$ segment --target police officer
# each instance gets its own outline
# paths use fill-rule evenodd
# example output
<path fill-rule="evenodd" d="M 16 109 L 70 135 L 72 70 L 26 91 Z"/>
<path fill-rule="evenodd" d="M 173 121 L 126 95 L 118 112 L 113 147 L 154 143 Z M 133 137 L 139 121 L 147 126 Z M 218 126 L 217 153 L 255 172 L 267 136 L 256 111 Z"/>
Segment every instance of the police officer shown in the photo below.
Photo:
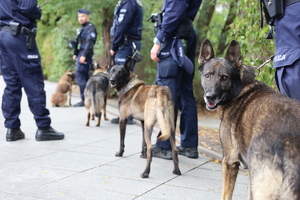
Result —
<path fill-rule="evenodd" d="M 114 15 L 113 25 L 111 28 L 110 35 L 112 39 L 112 43 L 110 51 L 111 55 L 115 57 L 115 63 L 118 65 L 123 65 L 128 57 L 132 57 L 134 48 L 140 52 L 141 46 L 140 41 L 142 38 L 142 30 L 143 12 L 142 3 L 138 0 L 120 0 L 115 8 Z M 115 118 L 111 120 L 111 123 L 118 124 L 119 122 L 119 118 Z M 133 60 L 131 68 L 131 71 L 133 71 L 136 62 Z M 133 124 L 132 118 L 127 119 L 127 124 Z"/>
<path fill-rule="evenodd" d="M 36 20 L 41 19 L 41 11 L 37 6 L 37 0 L 21 0 L 17 1 L 5 0 L 0 0 L 0 36 L 1 66 L 3 77 L 6 84 L 3 95 L 2 110 L 5 120 L 5 126 L 7 129 L 6 141 L 13 141 L 21 139 L 25 137 L 20 128 L 21 124 L 19 117 L 21 111 L 20 104 L 22 93 L 22 87 L 23 87 L 27 96 L 30 109 L 34 116 L 38 129 L 36 133 L 36 141 L 64 139 L 64 134 L 56 131 L 50 126 L 51 122 L 48 109 L 45 108 L 46 104 L 46 98 L 44 88 L 43 71 L 42 71 L 40 55 L 35 41 L 36 25 Z"/>
<path fill-rule="evenodd" d="M 164 3 L 162 22 L 156 35 L 153 46 L 150 53 L 151 59 L 157 62 L 157 81 L 158 85 L 168 86 L 172 92 L 172 96 L 175 107 L 175 122 L 177 117 L 177 110 L 181 110 L 180 117 L 181 147 L 178 147 L 178 154 L 191 158 L 198 158 L 198 152 L 197 148 L 198 144 L 198 138 L 197 111 L 196 102 L 193 93 L 194 63 L 195 53 L 197 41 L 196 40 L 196 35 L 191 23 L 194 19 L 202 2 L 201 0 L 165 0 Z M 190 24 L 190 35 L 183 40 L 183 44 L 186 44 L 186 55 L 192 63 L 192 70 L 187 70 L 186 66 L 179 67 L 179 64 L 172 55 L 172 48 L 177 45 L 173 44 L 179 39 L 175 37 L 179 26 L 183 20 Z M 153 156 L 166 159 L 172 159 L 171 150 L 171 146 L 169 141 L 157 142 L 153 149 Z"/>
<path fill-rule="evenodd" d="M 300 37 L 300 17 L 299 13 L 300 9 L 300 4 L 299 0 L 285 0 L 284 3 L 285 4 L 284 15 L 281 19 L 275 19 L 274 25 L 275 31 L 275 38 L 276 54 L 274 58 L 274 66 L 276 69 L 275 79 L 280 93 L 292 98 L 300 101 Z"/>
<path fill-rule="evenodd" d="M 82 26 L 82 28 L 77 31 L 76 46 L 74 50 L 74 52 L 73 59 L 76 60 L 76 71 L 75 78 L 76 82 L 80 89 L 80 96 L 82 100 L 73 106 L 78 107 L 84 106 L 84 90 L 90 74 L 90 66 L 92 62 L 93 50 L 97 37 L 97 31 L 94 25 L 90 22 L 89 11 L 84 9 L 79 9 L 78 12 L 78 21 Z"/>

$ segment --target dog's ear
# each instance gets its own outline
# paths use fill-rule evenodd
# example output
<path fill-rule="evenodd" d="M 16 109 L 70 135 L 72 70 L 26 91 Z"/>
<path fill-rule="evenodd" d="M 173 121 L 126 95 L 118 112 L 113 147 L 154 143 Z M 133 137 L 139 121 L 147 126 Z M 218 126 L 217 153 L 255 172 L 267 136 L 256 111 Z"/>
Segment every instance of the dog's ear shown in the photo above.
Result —
<path fill-rule="evenodd" d="M 210 59 L 215 57 L 213 48 L 210 41 L 208 39 L 204 39 L 201 45 L 200 49 L 200 53 L 198 59 L 198 64 L 200 65 L 199 69 L 201 72 L 201 66 L 205 63 Z"/>
<path fill-rule="evenodd" d="M 241 53 L 239 44 L 236 40 L 232 40 L 229 45 L 226 52 L 225 58 L 231 62 L 231 63 L 239 68 L 243 67 L 242 66 L 242 64 Z"/>
<path fill-rule="evenodd" d="M 131 71 L 132 62 L 132 58 L 130 57 L 128 57 L 124 65 L 125 68 L 129 71 Z"/>

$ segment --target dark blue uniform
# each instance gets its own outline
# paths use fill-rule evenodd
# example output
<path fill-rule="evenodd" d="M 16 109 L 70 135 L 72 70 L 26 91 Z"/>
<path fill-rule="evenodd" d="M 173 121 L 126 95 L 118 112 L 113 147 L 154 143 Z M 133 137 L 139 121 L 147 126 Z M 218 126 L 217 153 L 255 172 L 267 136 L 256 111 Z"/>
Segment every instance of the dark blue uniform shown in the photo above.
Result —
<path fill-rule="evenodd" d="M 75 49 L 73 54 L 77 56 L 76 63 L 76 72 L 75 76 L 76 82 L 80 89 L 80 95 L 83 101 L 84 99 L 84 90 L 87 82 L 89 78 L 90 70 L 89 66 L 92 62 L 94 44 L 95 44 L 97 37 L 97 31 L 95 27 L 92 23 L 88 22 L 84 24 L 83 24 L 81 29 L 79 31 L 77 39 L 78 46 Z M 80 63 L 79 60 L 82 55 L 86 58 L 85 62 L 87 63 L 84 64 Z"/>
<path fill-rule="evenodd" d="M 46 104 L 46 100 L 44 88 L 44 81 L 39 52 L 34 40 L 33 49 L 29 50 L 26 45 L 26 36 L 22 34 L 20 29 L 23 27 L 27 27 L 29 29 L 36 27 L 36 20 L 41 18 L 41 11 L 37 7 L 37 0 L 32 0 L 14 1 L 8 0 L 0 0 L 0 48 L 2 60 L 1 66 L 3 77 L 6 84 L 3 96 L 2 109 L 5 120 L 5 128 L 19 128 L 21 124 L 19 119 L 20 111 L 20 103 L 22 95 L 22 86 L 27 94 L 30 109 L 34 116 L 38 128 L 49 127 L 51 122 L 49 115 L 49 111 L 45 108 Z M 9 30 L 10 21 L 19 23 L 19 30 L 14 37 Z"/>
<path fill-rule="evenodd" d="M 133 46 L 132 42 L 134 42 L 136 49 L 140 51 L 141 47 L 140 41 L 142 38 L 142 32 L 143 10 L 140 0 L 120 0 L 117 5 L 114 12 L 114 17 L 113 26 L 111 30 L 112 45 L 111 49 L 116 52 L 115 59 L 116 64 L 123 65 L 128 57 L 131 57 L 133 52 Z M 133 71 L 135 63 L 133 61 L 131 70 Z"/>
<path fill-rule="evenodd" d="M 157 81 L 158 85 L 168 86 L 172 92 L 172 96 L 175 107 L 175 117 L 176 119 L 178 109 L 181 111 L 180 116 L 181 147 L 198 147 L 198 126 L 196 102 L 193 93 L 193 81 L 195 70 L 193 70 L 192 74 L 188 73 L 184 68 L 180 67 L 176 61 L 172 57 L 170 51 L 175 34 L 175 31 L 182 19 L 186 17 L 193 21 L 202 2 L 201 0 L 164 0 L 163 18 L 162 23 L 156 35 L 156 37 L 162 44 L 158 57 L 160 61 L 157 66 L 158 75 L 157 76 Z M 195 55 L 197 40 L 194 29 L 192 35 L 185 41 L 187 45 L 186 50 L 186 56 L 191 60 L 194 66 Z M 157 142 L 156 146 L 162 149 L 172 149 L 169 141 L 164 142 Z"/>
<path fill-rule="evenodd" d="M 279 91 L 283 94 L 292 98 L 300 101 L 300 38 L 300 14 L 299 16 L 300 8 L 300 2 L 298 2 L 293 4 L 286 7 L 284 13 L 284 17 L 280 19 L 276 19 L 274 24 L 275 30 L 275 35 L 276 55 L 274 59 L 274 66 L 276 69 L 276 81 Z"/>

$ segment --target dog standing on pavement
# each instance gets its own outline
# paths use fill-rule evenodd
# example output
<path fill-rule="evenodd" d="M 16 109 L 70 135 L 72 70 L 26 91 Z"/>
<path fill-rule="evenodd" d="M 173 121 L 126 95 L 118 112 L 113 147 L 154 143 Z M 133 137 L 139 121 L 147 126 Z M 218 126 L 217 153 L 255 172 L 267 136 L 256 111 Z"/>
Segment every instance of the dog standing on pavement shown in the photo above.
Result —
<path fill-rule="evenodd" d="M 244 65 L 243 66 L 239 44 L 234 39 L 229 46 L 225 58 L 215 58 L 213 49 L 209 40 L 204 40 L 201 47 L 198 61 L 200 66 L 201 82 L 204 92 L 204 97 L 207 109 L 212 110 L 217 108 L 221 119 L 220 130 L 220 135 L 223 152 L 222 170 L 223 174 L 222 199 L 231 200 L 232 196 L 240 163 L 241 163 L 249 169 L 248 199 L 255 200 L 300 200 L 300 103 L 276 92 L 273 89 L 262 82 L 254 80 L 255 76 L 253 67 Z"/>
<path fill-rule="evenodd" d="M 178 164 L 178 155 L 175 143 L 174 107 L 171 93 L 168 87 L 166 87 L 155 85 L 147 85 L 142 81 L 137 78 L 137 76 L 130 71 L 132 59 L 128 58 L 124 65 L 116 65 L 113 61 L 109 70 L 111 87 L 116 89 L 119 94 L 119 106 L 120 118 L 119 122 L 120 132 L 120 150 L 115 155 L 119 157 L 123 156 L 125 144 L 124 144 L 127 118 L 131 116 L 141 122 L 143 134 L 142 150 L 141 155 L 142 158 L 147 158 L 146 168 L 141 175 L 142 178 L 149 178 L 150 168 L 152 158 L 152 153 L 151 136 L 154 125 L 157 121 L 162 134 L 157 140 L 165 140 L 169 139 L 172 146 L 172 155 L 174 166 L 173 174 L 180 175 L 181 173 Z"/>
<path fill-rule="evenodd" d="M 71 106 L 71 105 L 72 85 L 74 81 L 75 77 L 75 73 L 71 70 L 67 70 L 62 76 L 57 85 L 55 93 L 52 95 L 51 99 L 51 103 L 52 107 L 65 107 L 67 106 L 66 103 L 68 99 L 67 92 L 69 92 L 69 106 Z"/>
<path fill-rule="evenodd" d="M 100 126 L 100 122 L 102 113 L 103 110 L 104 120 L 109 120 L 106 115 L 106 109 L 107 99 L 109 84 L 107 69 L 108 65 L 102 67 L 98 65 L 96 65 L 94 70 L 93 75 L 88 81 L 84 92 L 85 99 L 84 101 L 85 107 L 87 111 L 87 119 L 86 126 L 89 126 L 90 120 L 94 120 L 95 116 L 96 115 L 98 119 L 96 126 Z"/>

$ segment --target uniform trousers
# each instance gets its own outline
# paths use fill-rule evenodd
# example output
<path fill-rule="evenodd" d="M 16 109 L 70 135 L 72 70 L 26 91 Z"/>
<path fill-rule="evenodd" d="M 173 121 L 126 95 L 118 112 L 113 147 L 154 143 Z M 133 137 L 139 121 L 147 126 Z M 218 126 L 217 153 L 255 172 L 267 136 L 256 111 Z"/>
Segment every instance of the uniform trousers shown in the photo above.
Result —
<path fill-rule="evenodd" d="M 23 34 L 19 34 L 13 37 L 9 31 L 0 31 L 1 68 L 3 77 L 6 84 L 4 91 L 2 105 L 2 110 L 5 121 L 5 128 L 19 128 L 21 124 L 19 117 L 21 110 L 20 103 L 22 96 L 22 89 L 23 87 L 27 96 L 29 107 L 34 116 L 38 128 L 50 127 L 51 121 L 48 109 L 46 109 L 46 97 L 44 87 L 44 78 L 41 63 L 40 55 L 36 43 L 33 50 L 28 50 L 26 46 L 26 38 Z"/>
<path fill-rule="evenodd" d="M 132 56 L 133 54 L 133 46 L 132 41 L 136 46 L 136 48 L 139 52 L 141 48 L 141 44 L 140 42 L 135 40 L 133 41 L 129 40 L 127 43 L 128 44 L 123 44 L 120 46 L 119 47 L 117 53 L 116 51 L 115 59 L 115 63 L 118 65 L 122 65 L 126 62 L 127 58 Z M 135 66 L 136 61 L 134 60 L 132 60 L 131 71 L 133 71 Z"/>
<path fill-rule="evenodd" d="M 176 63 L 172 58 L 172 56 L 168 53 L 170 49 L 173 40 L 171 39 L 165 42 L 162 46 L 159 57 L 160 61 L 157 66 L 158 75 L 157 76 L 157 85 L 167 86 L 170 88 L 174 105 L 175 113 L 175 123 L 176 125 L 178 109 L 180 112 L 180 124 L 181 142 L 181 146 L 186 147 L 198 147 L 198 129 L 197 108 L 196 103 L 193 92 L 193 80 L 195 71 L 191 74 L 190 74 Z M 187 56 L 194 64 L 195 55 L 195 51 L 197 42 L 195 32 L 194 36 L 187 40 Z M 157 141 L 156 146 L 162 149 L 171 149 L 171 145 L 168 139 L 167 141 Z"/>
<path fill-rule="evenodd" d="M 76 69 L 75 78 L 76 82 L 79 87 L 80 91 L 80 96 L 83 101 L 84 99 L 84 92 L 86 85 L 87 81 L 89 80 L 90 74 L 90 66 L 92 62 L 92 56 L 94 55 L 90 55 L 86 56 L 86 60 L 84 61 L 87 62 L 83 64 L 79 62 L 80 57 L 84 54 L 82 53 L 84 52 L 80 51 L 77 57 L 76 62 Z"/>

